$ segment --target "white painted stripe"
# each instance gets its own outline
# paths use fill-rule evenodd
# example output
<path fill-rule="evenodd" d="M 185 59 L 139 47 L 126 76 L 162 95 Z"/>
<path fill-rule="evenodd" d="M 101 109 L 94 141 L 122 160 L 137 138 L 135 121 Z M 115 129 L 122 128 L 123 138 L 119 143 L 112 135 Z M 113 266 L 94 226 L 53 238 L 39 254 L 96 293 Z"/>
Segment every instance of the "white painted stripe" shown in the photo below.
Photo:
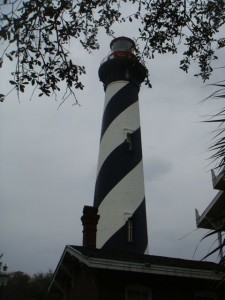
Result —
<path fill-rule="evenodd" d="M 128 81 L 117 81 L 110 83 L 107 87 L 105 94 L 105 95 L 104 110 L 105 108 L 112 97 L 121 89 L 129 83 Z"/>
<path fill-rule="evenodd" d="M 131 215 L 134 213 L 144 199 L 144 187 L 143 164 L 142 160 L 138 165 L 119 182 L 107 195 L 100 204 L 98 212 L 100 215 L 100 217 L 97 229 L 97 248 L 101 248 L 109 238 L 111 238 L 115 232 L 116 232 L 124 225 L 126 221 L 125 217 L 125 213 L 131 213 Z"/>
<path fill-rule="evenodd" d="M 124 129 L 128 129 L 133 131 L 137 130 L 140 126 L 139 106 L 138 101 L 137 101 L 120 114 L 110 125 L 105 132 L 100 144 L 97 174 L 105 160 L 114 149 L 122 143 L 124 142 L 125 138 L 125 134 Z"/>

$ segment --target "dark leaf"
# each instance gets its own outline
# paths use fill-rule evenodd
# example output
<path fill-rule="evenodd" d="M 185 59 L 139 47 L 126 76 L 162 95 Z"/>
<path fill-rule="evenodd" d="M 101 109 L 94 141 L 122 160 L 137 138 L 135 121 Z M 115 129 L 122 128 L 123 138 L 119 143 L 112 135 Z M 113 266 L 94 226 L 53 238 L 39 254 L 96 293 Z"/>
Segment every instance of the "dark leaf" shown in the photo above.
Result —
<path fill-rule="evenodd" d="M 20 93 L 21 91 L 23 93 L 25 89 L 25 86 L 21 84 L 19 86 Z"/>
<path fill-rule="evenodd" d="M 10 80 L 9 83 L 13 85 L 17 84 L 16 83 L 15 81 Z"/>
<path fill-rule="evenodd" d="M 0 102 L 3 102 L 5 99 L 5 95 L 1 94 L 0 95 Z"/>

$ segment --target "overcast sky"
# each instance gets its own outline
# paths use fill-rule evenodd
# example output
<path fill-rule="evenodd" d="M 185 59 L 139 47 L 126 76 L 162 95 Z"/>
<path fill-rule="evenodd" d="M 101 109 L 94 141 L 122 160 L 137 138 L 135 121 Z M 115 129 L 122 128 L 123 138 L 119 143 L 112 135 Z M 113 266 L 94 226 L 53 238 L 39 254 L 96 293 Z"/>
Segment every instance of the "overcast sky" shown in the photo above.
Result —
<path fill-rule="evenodd" d="M 4 255 L 4 261 L 9 267 L 8 271 L 23 271 L 31 274 L 55 269 L 65 246 L 69 244 L 82 245 L 82 228 L 80 219 L 84 205 L 92 205 L 93 201 L 100 133 L 104 99 L 103 85 L 98 78 L 98 69 L 101 61 L 109 51 L 110 38 L 101 35 L 101 49 L 89 55 L 79 47 L 71 46 L 72 56 L 87 66 L 87 75 L 83 78 L 85 86 L 84 92 L 76 92 L 81 106 L 73 106 L 73 99 L 68 100 L 58 109 L 61 99 L 34 96 L 30 102 L 31 90 L 22 95 L 19 103 L 16 94 L 10 94 L 4 103 L 0 103 L 0 206 L 0 250 Z M 166 55 L 160 56 L 148 63 L 153 89 L 142 85 L 139 96 L 140 102 L 143 154 L 147 208 L 149 246 L 150 254 L 200 260 L 209 250 L 213 240 L 201 242 L 194 256 L 195 249 L 205 230 L 195 230 L 195 207 L 201 214 L 216 194 L 212 187 L 207 148 L 211 140 L 213 127 L 202 122 L 207 115 L 215 113 L 218 109 L 218 102 L 210 101 L 200 104 L 201 100 L 213 91 L 192 75 L 198 71 L 195 65 L 188 75 L 179 69 L 179 56 Z M 133 37 L 131 24 L 121 26 L 118 35 Z M 0 72 L 1 92 L 7 91 L 10 87 L 7 83 L 7 76 L 5 72 Z M 216 71 L 210 82 L 223 79 L 221 71 Z M 5 69 L 11 68 L 5 62 Z M 214 66 L 220 66 L 217 61 Z"/>

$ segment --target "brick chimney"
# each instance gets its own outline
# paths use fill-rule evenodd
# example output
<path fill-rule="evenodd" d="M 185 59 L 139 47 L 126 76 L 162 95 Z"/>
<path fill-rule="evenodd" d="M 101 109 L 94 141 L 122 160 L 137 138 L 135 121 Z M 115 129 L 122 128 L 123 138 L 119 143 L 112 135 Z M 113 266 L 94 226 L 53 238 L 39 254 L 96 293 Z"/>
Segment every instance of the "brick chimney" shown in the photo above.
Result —
<path fill-rule="evenodd" d="M 98 213 L 98 208 L 96 207 L 88 206 L 84 206 L 83 211 L 83 215 L 81 218 L 82 223 L 83 227 L 83 246 L 85 247 L 92 248 L 96 248 L 96 239 L 97 227 L 98 221 L 100 217 L 97 213 Z"/>

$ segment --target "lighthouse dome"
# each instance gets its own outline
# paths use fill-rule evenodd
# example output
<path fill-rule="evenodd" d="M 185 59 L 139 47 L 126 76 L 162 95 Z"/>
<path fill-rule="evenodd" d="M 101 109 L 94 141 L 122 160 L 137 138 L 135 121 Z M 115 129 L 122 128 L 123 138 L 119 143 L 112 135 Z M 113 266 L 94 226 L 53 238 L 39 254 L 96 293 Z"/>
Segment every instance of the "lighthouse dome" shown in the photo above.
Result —
<path fill-rule="evenodd" d="M 133 53 L 135 49 L 135 46 L 134 41 L 127 37 L 122 37 L 124 36 L 116 38 L 110 43 L 110 48 L 112 52 L 123 51 L 129 52 Z"/>

